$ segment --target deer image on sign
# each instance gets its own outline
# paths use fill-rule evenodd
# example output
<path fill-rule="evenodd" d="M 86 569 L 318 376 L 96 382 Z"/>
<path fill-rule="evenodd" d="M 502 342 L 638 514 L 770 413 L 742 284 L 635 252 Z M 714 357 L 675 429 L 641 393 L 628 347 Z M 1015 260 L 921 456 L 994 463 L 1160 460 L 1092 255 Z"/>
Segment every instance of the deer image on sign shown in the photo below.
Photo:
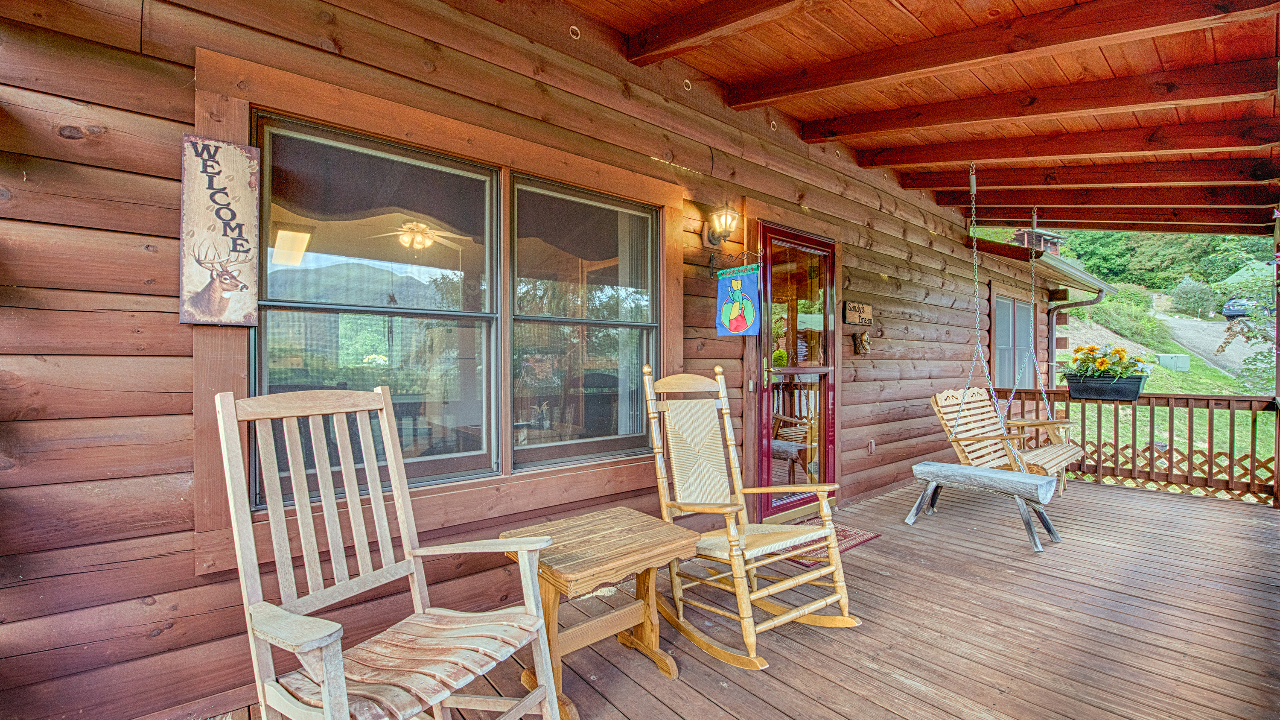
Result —
<path fill-rule="evenodd" d="M 181 248 L 181 284 L 179 321 L 183 323 L 250 326 L 257 326 L 260 150 L 255 148 L 184 134 L 182 145 Z"/>

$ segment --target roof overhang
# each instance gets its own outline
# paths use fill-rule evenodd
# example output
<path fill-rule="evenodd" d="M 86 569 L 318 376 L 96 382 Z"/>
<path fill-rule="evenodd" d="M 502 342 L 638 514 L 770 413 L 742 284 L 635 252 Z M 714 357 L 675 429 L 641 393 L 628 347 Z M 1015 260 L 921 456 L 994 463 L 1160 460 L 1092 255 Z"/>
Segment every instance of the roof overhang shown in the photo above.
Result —
<path fill-rule="evenodd" d="M 1068 287 L 1091 292 L 1115 293 L 1116 288 L 1056 255 L 1018 245 L 977 238 L 977 251 L 1028 264 L 1034 255 L 1037 264 L 1036 273 L 1042 277 L 1048 278 Z M 966 239 L 965 248 L 973 248 L 973 239 Z"/>

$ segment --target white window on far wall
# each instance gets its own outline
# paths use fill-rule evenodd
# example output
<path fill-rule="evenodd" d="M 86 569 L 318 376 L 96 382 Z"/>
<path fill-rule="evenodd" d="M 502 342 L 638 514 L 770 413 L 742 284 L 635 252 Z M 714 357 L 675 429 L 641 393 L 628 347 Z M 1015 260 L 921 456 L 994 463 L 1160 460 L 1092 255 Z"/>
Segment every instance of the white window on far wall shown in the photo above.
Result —
<path fill-rule="evenodd" d="M 992 327 L 994 351 L 992 359 L 994 383 L 998 388 L 1035 388 L 1035 370 L 1032 347 L 1031 326 L 1033 316 L 1033 307 L 1031 303 L 995 295 Z"/>

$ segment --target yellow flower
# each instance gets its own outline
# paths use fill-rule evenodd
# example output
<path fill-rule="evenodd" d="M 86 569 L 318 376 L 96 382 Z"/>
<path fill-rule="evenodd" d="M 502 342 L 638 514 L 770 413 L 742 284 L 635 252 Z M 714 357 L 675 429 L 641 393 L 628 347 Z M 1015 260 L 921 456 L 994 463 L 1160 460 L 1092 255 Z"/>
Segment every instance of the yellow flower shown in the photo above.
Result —
<path fill-rule="evenodd" d="M 1073 355 L 1071 359 L 1071 363 L 1078 363 L 1080 359 L 1079 355 Z"/>
<path fill-rule="evenodd" d="M 1077 346 L 1073 349 L 1073 353 L 1078 354 L 1084 351 L 1085 350 L 1085 346 Z"/>
<path fill-rule="evenodd" d="M 1092 353 L 1096 353 L 1100 350 L 1099 346 L 1095 345 L 1090 345 L 1085 348 L 1086 352 Z"/>
<path fill-rule="evenodd" d="M 1127 350 L 1124 348 L 1116 348 L 1114 352 L 1116 356 L 1120 361 L 1124 361 L 1127 356 Z"/>
<path fill-rule="evenodd" d="M 1133 361 L 1137 363 L 1142 363 L 1146 361 L 1140 356 L 1136 356 L 1138 357 L 1133 358 Z"/>
<path fill-rule="evenodd" d="M 1095 362 L 1095 366 L 1100 370 L 1106 370 L 1111 363 L 1106 357 L 1101 357 Z"/>

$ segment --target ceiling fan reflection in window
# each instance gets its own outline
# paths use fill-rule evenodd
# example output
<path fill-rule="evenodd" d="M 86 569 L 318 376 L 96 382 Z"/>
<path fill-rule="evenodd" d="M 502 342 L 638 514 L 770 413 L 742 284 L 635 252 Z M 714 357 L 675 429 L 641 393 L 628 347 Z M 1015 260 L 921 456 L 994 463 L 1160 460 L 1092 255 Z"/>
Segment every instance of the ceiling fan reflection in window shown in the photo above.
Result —
<path fill-rule="evenodd" d="M 407 249 L 422 250 L 437 243 L 461 252 L 461 246 L 450 239 L 471 240 L 470 236 L 463 235 L 436 230 L 423 223 L 415 221 L 407 221 L 392 232 L 376 235 L 371 237 L 383 237 L 396 236 L 399 243 Z"/>

